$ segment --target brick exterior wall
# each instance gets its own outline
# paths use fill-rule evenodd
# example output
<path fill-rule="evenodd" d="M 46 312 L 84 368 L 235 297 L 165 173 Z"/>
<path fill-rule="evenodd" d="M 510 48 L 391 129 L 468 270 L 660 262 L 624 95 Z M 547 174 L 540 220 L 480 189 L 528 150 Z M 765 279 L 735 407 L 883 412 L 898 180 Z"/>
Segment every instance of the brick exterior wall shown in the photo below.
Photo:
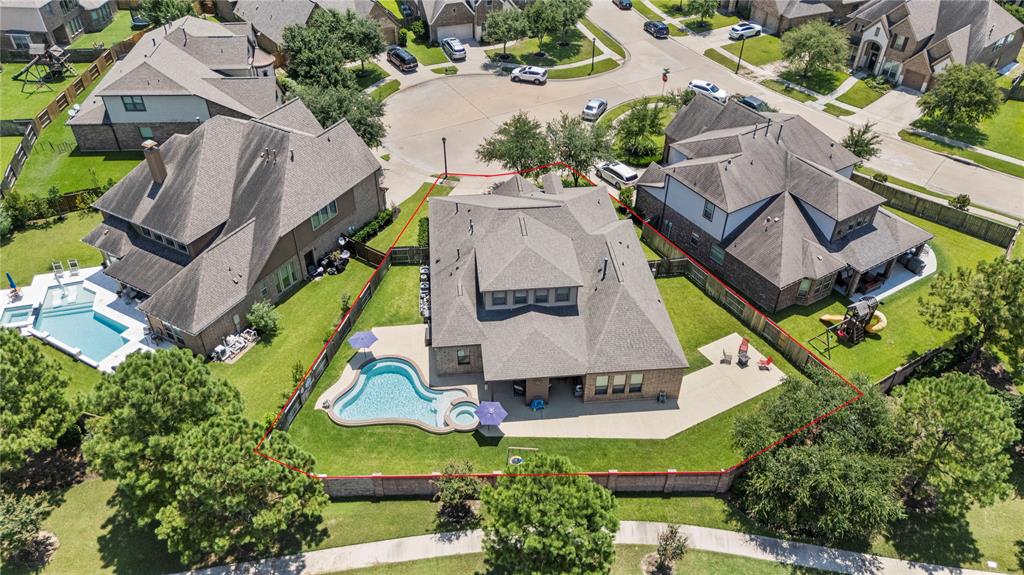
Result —
<path fill-rule="evenodd" d="M 250 119 L 250 116 L 229 108 L 220 105 L 211 101 L 207 100 L 207 106 L 211 117 L 219 115 L 235 118 L 246 120 Z"/>
<path fill-rule="evenodd" d="M 432 347 L 431 352 L 437 369 L 437 373 L 442 376 L 464 374 L 483 373 L 482 354 L 480 345 L 468 345 L 466 346 Z M 470 360 L 468 364 L 458 364 L 457 349 L 464 349 L 467 353 Z"/>
<path fill-rule="evenodd" d="M 616 372 L 586 375 L 584 379 L 584 402 L 621 401 L 625 400 L 656 399 L 662 391 L 668 399 L 676 399 L 680 397 L 680 387 L 685 370 L 681 368 L 676 369 L 649 370 L 622 372 Z M 643 373 L 644 378 L 641 392 L 629 393 L 629 387 L 630 374 Z M 609 376 L 608 394 L 603 395 L 596 395 L 596 381 L 598 376 Z M 623 393 L 616 394 L 612 392 L 612 386 L 616 375 L 625 375 L 625 389 Z"/>

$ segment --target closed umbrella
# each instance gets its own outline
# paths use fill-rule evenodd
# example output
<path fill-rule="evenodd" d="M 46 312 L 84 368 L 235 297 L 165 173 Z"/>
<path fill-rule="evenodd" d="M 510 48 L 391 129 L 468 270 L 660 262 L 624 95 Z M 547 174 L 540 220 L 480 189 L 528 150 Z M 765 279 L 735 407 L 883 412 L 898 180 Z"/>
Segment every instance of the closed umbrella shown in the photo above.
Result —
<path fill-rule="evenodd" d="M 6 272 L 6 277 L 10 287 L 11 290 L 17 289 L 17 287 L 14 280 L 9 272 Z"/>
<path fill-rule="evenodd" d="M 480 403 L 475 412 L 481 424 L 489 426 L 497 426 L 506 418 L 508 414 L 504 407 L 498 402 L 485 401 Z"/>

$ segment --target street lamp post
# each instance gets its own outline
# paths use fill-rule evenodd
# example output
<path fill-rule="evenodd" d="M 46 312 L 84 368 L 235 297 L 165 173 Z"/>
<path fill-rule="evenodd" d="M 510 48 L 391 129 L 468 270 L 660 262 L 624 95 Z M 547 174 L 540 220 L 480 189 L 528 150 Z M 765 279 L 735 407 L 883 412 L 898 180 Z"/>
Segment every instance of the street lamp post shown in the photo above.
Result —
<path fill-rule="evenodd" d="M 592 75 L 594 71 L 596 52 L 596 36 L 592 40 L 592 53 L 591 64 L 590 75 Z"/>
<path fill-rule="evenodd" d="M 443 155 L 444 159 L 444 179 L 447 180 L 448 174 L 447 156 L 446 149 L 446 144 L 447 138 L 442 136 Z"/>
<path fill-rule="evenodd" d="M 740 68 L 742 60 L 744 46 L 745 46 L 746 35 L 744 35 L 741 42 L 741 46 L 737 62 L 735 73 L 738 75 L 740 72 Z"/>

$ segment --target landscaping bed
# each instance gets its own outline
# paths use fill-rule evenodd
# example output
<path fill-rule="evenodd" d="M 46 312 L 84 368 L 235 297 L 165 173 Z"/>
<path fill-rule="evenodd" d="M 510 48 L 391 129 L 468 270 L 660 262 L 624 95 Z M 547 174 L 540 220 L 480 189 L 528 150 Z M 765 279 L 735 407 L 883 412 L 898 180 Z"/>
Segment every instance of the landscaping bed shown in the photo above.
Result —
<path fill-rule="evenodd" d="M 494 49 L 486 51 L 488 57 L 497 62 L 548 67 L 574 63 L 590 58 L 593 50 L 596 55 L 601 56 L 604 52 L 595 46 L 589 38 L 576 28 L 565 31 L 564 36 L 546 36 L 543 44 L 538 44 L 537 38 L 527 38 L 509 46 L 506 53 L 500 46 Z"/>
<path fill-rule="evenodd" d="M 782 59 L 781 44 L 781 40 L 777 37 L 765 34 L 746 40 L 744 47 L 742 41 L 725 45 L 722 49 L 739 58 L 741 47 L 743 60 L 749 62 L 753 65 L 762 66 Z"/>

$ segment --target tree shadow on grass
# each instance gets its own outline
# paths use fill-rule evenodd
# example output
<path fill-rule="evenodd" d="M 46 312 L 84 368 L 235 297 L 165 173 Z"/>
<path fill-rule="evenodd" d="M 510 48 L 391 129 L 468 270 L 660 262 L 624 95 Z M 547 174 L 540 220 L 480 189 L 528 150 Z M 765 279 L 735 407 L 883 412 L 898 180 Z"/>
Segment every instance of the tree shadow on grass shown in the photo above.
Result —
<path fill-rule="evenodd" d="M 912 514 L 905 520 L 892 524 L 885 537 L 893 546 L 901 559 L 954 566 L 981 561 L 981 554 L 965 516 L 956 516 L 938 512 L 930 514 Z"/>
<path fill-rule="evenodd" d="M 988 139 L 988 136 L 976 126 L 954 125 L 948 125 L 928 117 L 920 117 L 912 122 L 911 125 L 916 128 L 958 140 L 965 143 L 977 146 L 984 146 Z"/>
<path fill-rule="evenodd" d="M 187 568 L 169 553 L 164 542 L 160 541 L 154 533 L 155 526 L 139 527 L 134 520 L 122 511 L 117 510 L 102 523 L 103 532 L 97 539 L 101 559 L 104 567 L 112 568 L 115 573 L 126 574 L 182 571 Z M 117 509 L 117 494 L 107 501 L 110 508 Z"/>

